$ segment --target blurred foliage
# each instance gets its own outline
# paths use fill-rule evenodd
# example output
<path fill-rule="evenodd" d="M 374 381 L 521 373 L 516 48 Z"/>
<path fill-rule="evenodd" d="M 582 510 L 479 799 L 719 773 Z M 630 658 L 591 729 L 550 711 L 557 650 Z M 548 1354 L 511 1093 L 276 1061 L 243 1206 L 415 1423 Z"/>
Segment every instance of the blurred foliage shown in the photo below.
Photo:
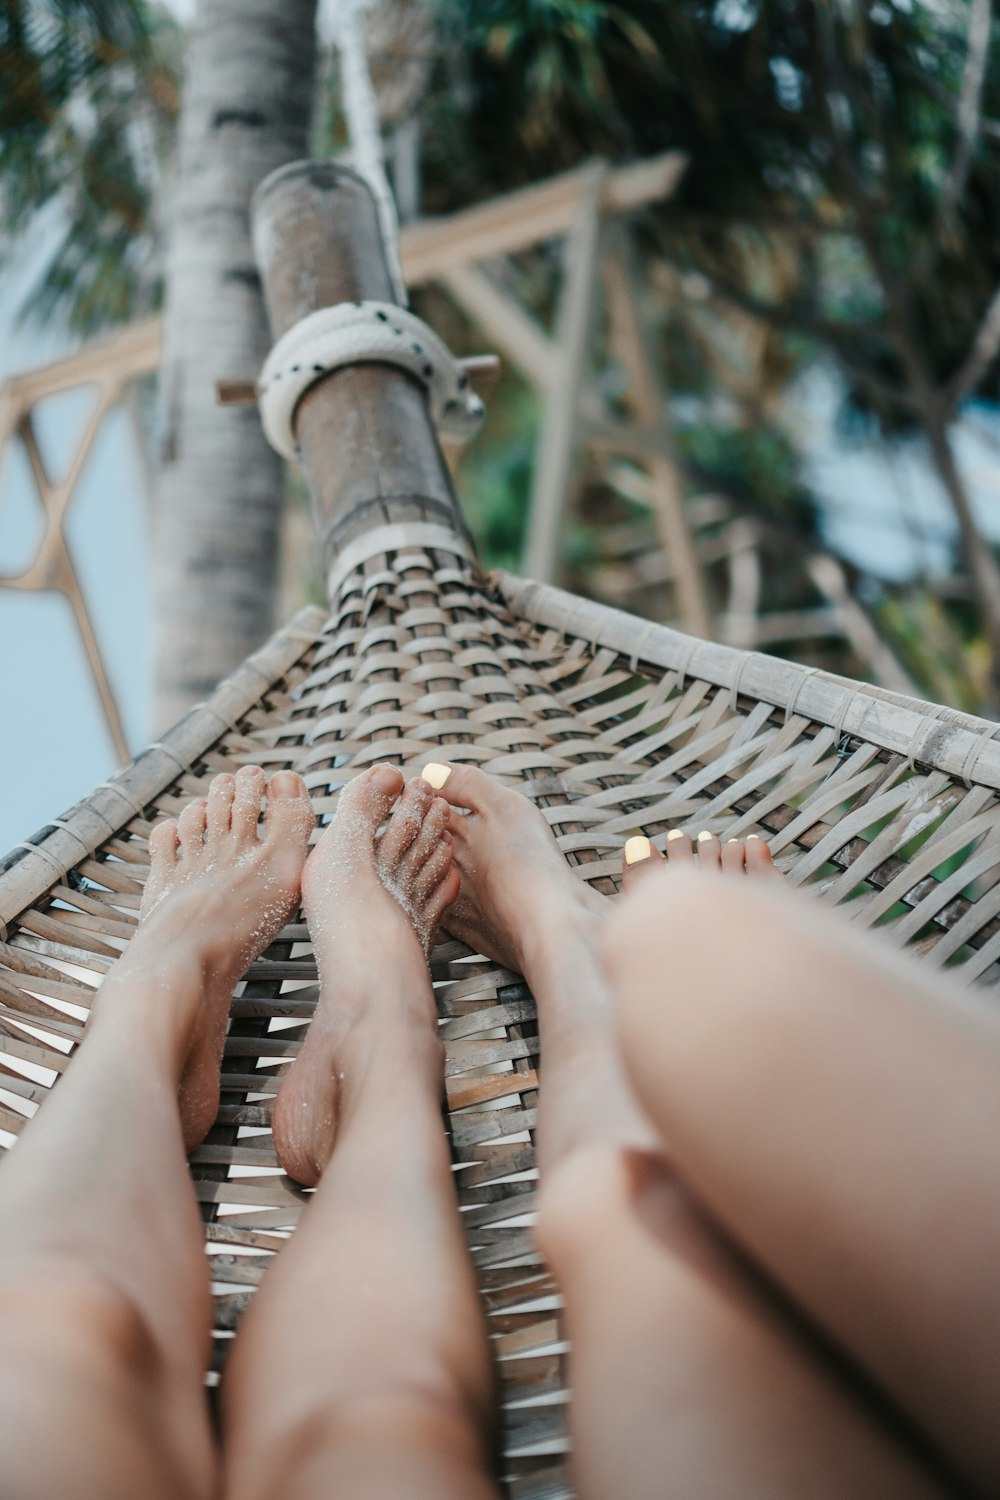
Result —
<path fill-rule="evenodd" d="M 943 434 L 966 396 L 994 403 L 1000 393 L 983 319 L 1000 282 L 1000 31 L 978 0 L 435 0 L 438 57 L 420 111 L 422 202 L 427 213 L 452 211 L 602 155 L 618 162 L 679 148 L 691 162 L 671 203 L 645 210 L 635 221 L 650 289 L 646 312 L 669 387 L 678 445 L 694 493 L 718 493 L 789 540 L 767 581 L 795 607 L 813 602 L 797 581 L 795 547 L 816 545 L 817 504 L 804 479 L 799 442 L 788 426 L 786 397 L 801 370 L 819 360 L 834 364 L 843 382 L 845 423 L 861 432 Z M 59 203 L 60 242 L 41 270 L 32 309 L 89 330 L 154 305 L 158 281 L 156 201 L 176 110 L 181 42 L 176 26 L 144 0 L 0 0 L 0 222 L 12 233 L 45 203 Z M 970 600 L 940 604 L 922 584 L 902 592 L 870 587 L 870 611 L 916 678 L 937 697 L 984 702 L 997 653 L 982 641 L 982 611 Z M 463 468 L 463 489 L 488 562 L 519 564 L 538 415 L 532 393 L 509 374 L 491 397 L 490 426 Z M 579 516 L 570 544 L 572 581 L 584 589 L 601 565 L 601 529 L 637 525 L 633 501 L 586 473 Z M 501 275 L 543 324 L 552 325 L 561 268 L 555 249 L 544 246 L 506 262 Z M 320 151 L 345 144 L 332 66 L 317 116 Z M 597 379 L 617 405 L 615 359 L 607 347 L 598 352 Z M 443 332 L 462 350 L 481 349 L 481 340 L 459 319 Z"/>
<path fill-rule="evenodd" d="M 806 538 L 815 530 L 816 504 L 803 481 L 797 442 L 789 436 L 784 398 L 798 371 L 815 360 L 834 361 L 844 388 L 843 426 L 862 435 L 921 433 L 955 510 L 968 500 L 960 474 L 949 472 L 949 424 L 967 396 L 997 401 L 996 359 L 984 320 L 1000 280 L 1000 33 L 980 0 L 931 5 L 913 0 L 632 0 L 627 4 L 562 0 L 438 0 L 441 60 L 422 114 L 426 203 L 444 211 L 602 155 L 620 160 L 677 147 L 691 163 L 671 203 L 640 216 L 648 268 L 670 267 L 674 285 L 659 280 L 661 349 L 690 478 Z M 970 702 L 996 701 L 998 625 L 981 593 L 977 605 L 945 610 L 965 649 L 938 658 L 938 695 Z M 928 598 L 911 597 L 874 617 L 922 684 L 929 687 L 929 653 L 909 649 L 908 607 L 926 613 Z M 981 550 L 979 568 L 996 568 L 989 549 Z"/>
<path fill-rule="evenodd" d="M 530 489 L 539 415 L 537 396 L 527 385 L 515 376 L 505 379 L 503 389 L 490 399 L 490 420 L 476 445 L 475 462 L 466 461 L 461 482 L 463 509 L 479 545 L 486 566 L 518 571 L 522 561 L 527 513 L 526 499 Z"/>
<path fill-rule="evenodd" d="M 425 196 L 431 209 L 453 208 L 603 154 L 616 159 L 676 148 L 690 153 L 691 167 L 667 209 L 645 215 L 650 245 L 709 278 L 734 301 L 824 344 L 841 360 L 854 399 L 888 422 L 905 418 L 865 375 L 900 376 L 897 320 L 905 320 L 933 378 L 946 379 L 961 362 L 1000 278 L 1000 28 L 994 26 L 983 71 L 980 123 L 968 140 L 956 117 L 965 79 L 971 6 L 964 0 L 942 6 L 889 0 L 688 0 L 664 5 L 660 0 L 438 0 L 442 58 L 424 113 Z M 984 388 L 996 394 L 995 371 Z"/>
<path fill-rule="evenodd" d="M 59 315 L 78 331 L 89 332 L 149 310 L 159 298 L 158 264 L 153 197 L 160 185 L 162 160 L 170 148 L 177 109 L 182 34 L 169 17 L 140 0 L 4 0 L 0 15 L 0 226 L 9 236 L 38 231 L 37 211 L 51 204 L 56 209 L 42 235 L 47 248 L 24 313 L 44 319 Z"/>

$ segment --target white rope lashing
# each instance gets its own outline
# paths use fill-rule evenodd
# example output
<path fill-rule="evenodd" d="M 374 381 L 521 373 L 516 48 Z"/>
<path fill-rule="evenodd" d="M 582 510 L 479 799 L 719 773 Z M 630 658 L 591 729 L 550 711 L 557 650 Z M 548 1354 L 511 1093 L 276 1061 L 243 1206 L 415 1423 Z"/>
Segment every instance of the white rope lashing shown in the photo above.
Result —
<path fill-rule="evenodd" d="M 277 342 L 266 361 L 258 383 L 258 397 L 263 428 L 271 445 L 289 461 L 299 457 L 293 422 L 299 400 L 310 386 L 334 369 L 361 362 L 385 362 L 407 371 L 424 385 L 428 393 L 431 416 L 443 437 L 459 442 L 470 439 L 478 429 L 484 415 L 484 405 L 470 388 L 468 374 L 443 342 L 417 315 L 393 304 L 369 301 L 346 303 L 316 311 L 299 321 Z"/>

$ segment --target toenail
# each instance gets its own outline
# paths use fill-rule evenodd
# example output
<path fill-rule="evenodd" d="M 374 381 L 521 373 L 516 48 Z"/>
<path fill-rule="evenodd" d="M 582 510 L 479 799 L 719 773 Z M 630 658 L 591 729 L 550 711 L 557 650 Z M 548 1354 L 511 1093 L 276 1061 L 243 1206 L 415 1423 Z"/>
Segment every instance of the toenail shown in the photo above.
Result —
<path fill-rule="evenodd" d="M 429 762 L 425 765 L 421 773 L 421 778 L 434 789 L 439 791 L 444 786 L 450 776 L 452 768 L 444 763 Z"/>
<path fill-rule="evenodd" d="M 372 776 L 372 782 L 378 789 L 387 793 L 398 790 L 402 778 L 400 772 L 397 768 L 387 764 L 383 764 L 374 768 Z"/>
<path fill-rule="evenodd" d="M 700 843 L 713 839 L 715 837 L 710 831 L 704 830 L 697 834 L 697 842 Z"/>
<path fill-rule="evenodd" d="M 652 851 L 650 841 L 646 836 L 633 836 L 627 839 L 624 848 L 624 859 L 626 864 L 630 866 L 649 859 Z"/>
<path fill-rule="evenodd" d="M 727 839 L 727 844 L 735 844 L 740 842 L 739 838 L 735 837 Z"/>
<path fill-rule="evenodd" d="M 674 829 L 668 833 L 667 838 L 668 842 L 685 837 L 685 835 L 682 830 Z"/>
<path fill-rule="evenodd" d="M 272 777 L 268 789 L 269 796 L 276 798 L 294 798 L 301 795 L 300 780 L 296 773 L 286 770 L 276 772 Z"/>
<path fill-rule="evenodd" d="M 748 840 L 760 840 L 760 836 L 756 834 L 752 833 L 746 836 Z"/>

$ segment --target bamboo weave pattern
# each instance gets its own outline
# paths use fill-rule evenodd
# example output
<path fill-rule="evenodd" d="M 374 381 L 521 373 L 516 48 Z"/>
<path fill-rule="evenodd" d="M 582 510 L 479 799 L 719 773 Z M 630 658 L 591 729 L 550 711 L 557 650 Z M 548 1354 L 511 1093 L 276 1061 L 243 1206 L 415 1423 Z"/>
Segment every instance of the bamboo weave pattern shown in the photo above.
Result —
<path fill-rule="evenodd" d="M 384 759 L 415 772 L 429 759 L 475 762 L 536 800 L 579 878 L 613 896 L 625 837 L 641 828 L 661 845 L 670 827 L 767 836 L 786 875 L 940 967 L 961 968 L 963 978 L 993 987 L 1000 973 L 1000 832 L 996 812 L 1000 754 L 991 726 L 848 684 L 842 691 L 799 668 L 696 642 L 580 601 L 559 616 L 556 593 L 502 579 L 503 592 L 486 587 L 458 551 L 409 548 L 370 558 L 342 582 L 333 616 L 320 631 L 317 610 L 264 651 L 248 678 L 237 676 L 155 750 L 113 792 L 100 789 L 52 829 L 38 854 L 19 848 L 0 873 L 0 1141 L 9 1146 L 69 1062 L 102 976 L 134 931 L 152 824 L 205 792 L 213 774 L 250 762 L 302 772 L 321 822 L 335 812 L 338 789 L 357 771 Z M 515 1500 L 554 1500 L 571 1493 L 565 1475 L 565 1374 L 556 1291 L 530 1240 L 539 1057 L 534 1001 L 521 980 L 455 942 L 443 942 L 432 964 L 446 1053 L 447 1107 L 461 1206 L 502 1373 L 504 1475 Z M 306 1208 L 308 1196 L 277 1169 L 269 1128 L 270 1101 L 303 1036 L 316 1000 L 316 968 L 300 918 L 252 968 L 233 1001 L 218 1123 L 191 1160 L 216 1284 L 216 1373 L 239 1314 L 266 1264 Z M 773 678 L 772 702 L 752 686 Z"/>

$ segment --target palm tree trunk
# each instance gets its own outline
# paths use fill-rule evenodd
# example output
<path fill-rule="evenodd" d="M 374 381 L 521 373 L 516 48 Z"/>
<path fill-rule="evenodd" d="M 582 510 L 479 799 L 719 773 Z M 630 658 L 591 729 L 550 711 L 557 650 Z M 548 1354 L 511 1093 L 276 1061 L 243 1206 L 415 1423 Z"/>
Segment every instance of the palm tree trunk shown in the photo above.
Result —
<path fill-rule="evenodd" d="M 153 531 L 156 614 L 154 714 L 158 730 L 176 719 L 261 642 L 273 627 L 283 485 L 282 463 L 264 440 L 256 408 L 218 408 L 214 383 L 219 379 L 254 379 L 270 344 L 261 291 L 250 239 L 250 198 L 258 183 L 275 168 L 306 155 L 314 90 L 316 0 L 200 0 L 189 38 L 187 74 L 180 121 L 178 177 L 169 222 L 164 347 L 160 391 L 161 419 L 160 461 Z"/>

